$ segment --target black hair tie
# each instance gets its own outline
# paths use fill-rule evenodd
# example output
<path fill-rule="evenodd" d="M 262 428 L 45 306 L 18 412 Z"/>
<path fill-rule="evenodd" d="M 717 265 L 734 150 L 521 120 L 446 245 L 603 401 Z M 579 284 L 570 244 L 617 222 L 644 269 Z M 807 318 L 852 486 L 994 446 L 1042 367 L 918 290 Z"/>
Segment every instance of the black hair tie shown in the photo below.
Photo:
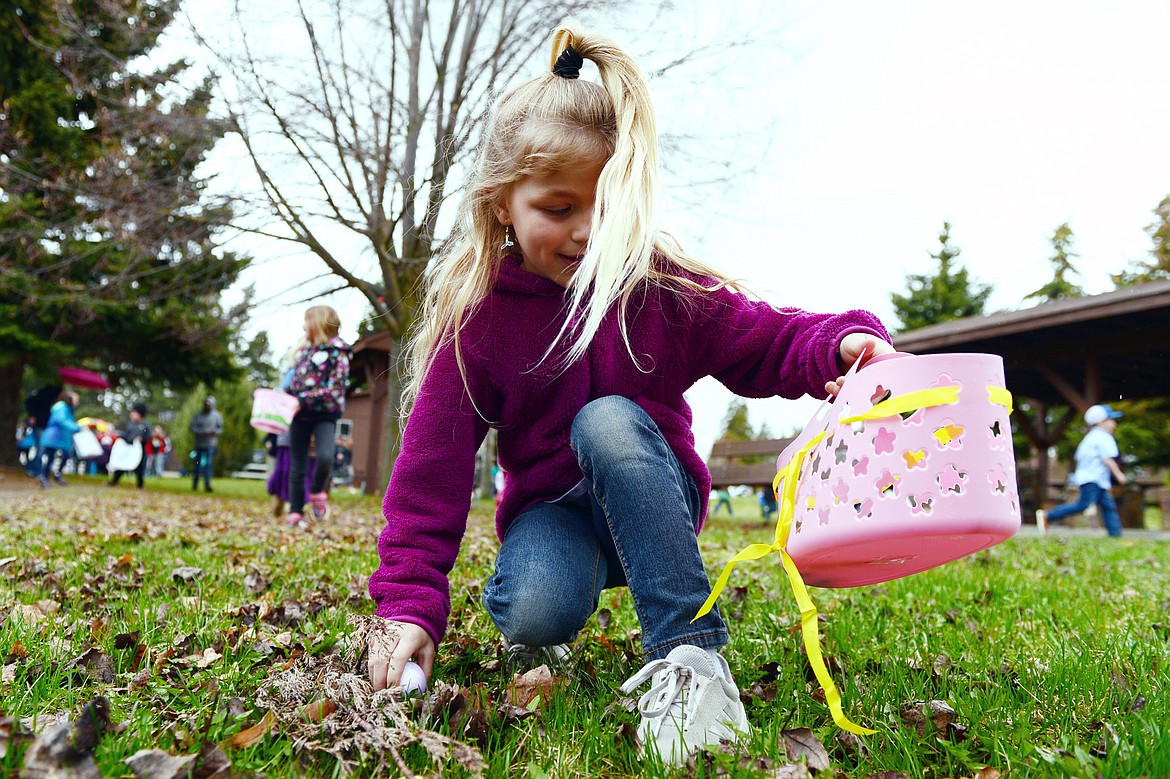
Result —
<path fill-rule="evenodd" d="M 553 67 L 552 74 L 569 79 L 575 79 L 579 78 L 581 68 L 584 61 L 581 55 L 576 52 L 570 44 L 558 57 Z"/>

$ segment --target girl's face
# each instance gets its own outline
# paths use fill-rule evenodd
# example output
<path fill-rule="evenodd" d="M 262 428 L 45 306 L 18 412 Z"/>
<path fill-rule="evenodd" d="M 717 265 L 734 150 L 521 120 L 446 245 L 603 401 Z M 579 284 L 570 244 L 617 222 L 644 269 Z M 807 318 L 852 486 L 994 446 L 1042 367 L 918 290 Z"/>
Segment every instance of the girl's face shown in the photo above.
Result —
<path fill-rule="evenodd" d="M 567 285 L 585 252 L 589 238 L 598 178 L 605 163 L 603 159 L 571 168 L 537 176 L 526 176 L 517 181 L 495 206 L 496 215 L 501 224 L 512 227 L 522 258 L 522 268 L 553 281 L 563 287 Z"/>

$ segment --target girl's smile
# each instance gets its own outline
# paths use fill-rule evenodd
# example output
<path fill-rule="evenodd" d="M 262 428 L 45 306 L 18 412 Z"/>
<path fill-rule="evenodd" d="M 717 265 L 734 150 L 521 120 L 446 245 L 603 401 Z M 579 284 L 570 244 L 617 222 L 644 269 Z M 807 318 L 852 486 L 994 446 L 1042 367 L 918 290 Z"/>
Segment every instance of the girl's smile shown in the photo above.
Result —
<path fill-rule="evenodd" d="M 589 240 L 597 182 L 606 160 L 600 160 L 542 175 L 526 176 L 517 181 L 495 205 L 496 215 L 501 224 L 512 227 L 522 258 L 521 268 L 551 280 L 563 287 L 568 283 L 584 254 Z"/>

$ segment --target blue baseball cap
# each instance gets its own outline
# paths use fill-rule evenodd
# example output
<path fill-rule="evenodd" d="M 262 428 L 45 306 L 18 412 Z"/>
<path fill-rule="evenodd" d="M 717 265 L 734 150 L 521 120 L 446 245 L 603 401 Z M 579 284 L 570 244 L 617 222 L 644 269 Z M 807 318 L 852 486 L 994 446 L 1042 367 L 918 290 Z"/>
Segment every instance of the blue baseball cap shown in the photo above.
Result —
<path fill-rule="evenodd" d="M 1093 405 L 1084 412 L 1084 419 L 1086 423 L 1091 426 L 1099 424 L 1109 419 L 1117 419 L 1123 416 L 1122 412 L 1115 411 L 1106 405 Z"/>

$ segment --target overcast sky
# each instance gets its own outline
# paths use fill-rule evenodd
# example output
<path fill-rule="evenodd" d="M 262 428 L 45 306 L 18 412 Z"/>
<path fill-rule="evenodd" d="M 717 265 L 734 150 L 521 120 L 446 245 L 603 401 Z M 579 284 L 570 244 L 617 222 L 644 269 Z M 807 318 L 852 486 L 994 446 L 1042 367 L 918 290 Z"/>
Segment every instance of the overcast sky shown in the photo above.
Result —
<path fill-rule="evenodd" d="M 956 3 L 923 1 L 680 2 L 677 21 L 687 34 L 719 34 L 737 24 L 768 31 L 769 45 L 729 55 L 722 77 L 705 83 L 654 84 L 662 130 L 696 133 L 736 138 L 727 147 L 737 170 L 749 170 L 695 205 L 672 200 L 662 222 L 690 250 L 746 283 L 772 303 L 825 311 L 867 307 L 895 327 L 889 293 L 904 290 L 907 273 L 931 273 L 940 225 L 947 219 L 963 262 L 979 280 L 993 285 L 992 310 L 1019 308 L 1024 296 L 1051 278 L 1049 239 L 1057 226 L 1068 221 L 1074 233 L 1078 281 L 1090 294 L 1111 290 L 1109 275 L 1146 256 L 1152 242 L 1142 229 L 1153 221 L 1152 209 L 1170 192 L 1170 110 L 1166 32 L 1170 27 L 1170 4 L 1166 0 L 1054 1 Z M 289 257 L 287 247 L 250 243 L 246 247 L 260 260 L 247 278 L 266 297 L 285 287 L 290 276 L 319 273 L 317 261 Z M 709 379 L 690 392 L 699 452 L 708 452 L 732 395 Z M 802 401 L 751 401 L 751 419 L 779 436 L 804 425 L 817 403 Z M 268 330 L 279 354 L 299 335 L 303 304 L 293 308 L 277 298 L 256 310 L 253 327 Z M 333 298 L 345 321 L 343 336 L 351 339 L 367 306 L 353 294 Z M 206 23 L 220 0 L 204 0 L 195 11 L 195 22 Z M 671 180 L 670 192 L 687 194 L 682 178 Z M 621 29 L 606 31 L 621 41 Z"/>

